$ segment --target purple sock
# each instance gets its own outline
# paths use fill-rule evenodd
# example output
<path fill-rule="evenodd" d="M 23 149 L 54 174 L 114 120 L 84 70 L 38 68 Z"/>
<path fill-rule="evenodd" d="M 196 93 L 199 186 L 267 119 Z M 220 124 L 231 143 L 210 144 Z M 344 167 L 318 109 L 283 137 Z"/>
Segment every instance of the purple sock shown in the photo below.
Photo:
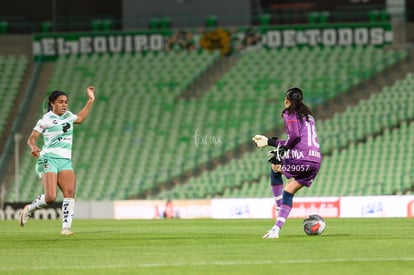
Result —
<path fill-rule="evenodd" d="M 280 228 L 282 228 L 286 220 L 290 213 L 291 209 L 290 205 L 282 204 L 279 209 L 278 214 L 276 221 L 276 226 Z"/>
<path fill-rule="evenodd" d="M 282 201 L 283 185 L 282 184 L 278 185 L 271 185 L 272 191 L 276 205 L 278 211 L 279 207 L 280 208 Z"/>

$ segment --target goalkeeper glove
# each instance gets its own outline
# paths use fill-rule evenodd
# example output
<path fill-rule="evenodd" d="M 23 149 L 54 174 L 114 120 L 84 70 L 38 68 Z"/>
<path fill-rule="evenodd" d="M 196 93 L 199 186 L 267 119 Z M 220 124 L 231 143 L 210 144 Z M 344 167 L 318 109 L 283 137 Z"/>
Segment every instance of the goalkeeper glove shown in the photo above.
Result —
<path fill-rule="evenodd" d="M 260 135 L 256 135 L 251 139 L 256 143 L 257 147 L 262 148 L 268 146 L 268 138 L 266 136 Z"/>
<path fill-rule="evenodd" d="M 277 148 L 268 152 L 268 161 L 273 164 L 277 165 L 282 163 L 282 158 L 284 158 L 288 151 L 288 148 L 284 146 L 278 146 Z"/>
<path fill-rule="evenodd" d="M 277 137 L 267 138 L 266 136 L 260 135 L 256 135 L 251 139 L 256 143 L 257 147 L 261 148 L 265 147 L 269 145 L 275 146 L 277 145 L 275 145 L 278 138 Z"/>
<path fill-rule="evenodd" d="M 278 165 L 282 163 L 281 159 L 276 152 L 276 150 L 270 150 L 272 151 L 268 151 L 268 162 L 270 162 L 272 164 Z"/>

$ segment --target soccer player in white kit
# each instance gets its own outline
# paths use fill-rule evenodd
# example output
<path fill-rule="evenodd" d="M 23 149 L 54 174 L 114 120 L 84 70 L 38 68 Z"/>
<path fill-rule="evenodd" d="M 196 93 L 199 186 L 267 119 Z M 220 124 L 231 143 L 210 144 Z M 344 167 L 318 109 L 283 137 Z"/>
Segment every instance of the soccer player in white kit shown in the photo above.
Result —
<path fill-rule="evenodd" d="M 63 91 L 53 91 L 48 98 L 48 111 L 37 123 L 27 141 L 27 143 L 31 149 L 31 155 L 35 158 L 37 158 L 36 171 L 41 179 L 44 189 L 44 194 L 42 194 L 31 203 L 26 205 L 21 213 L 19 221 L 20 225 L 24 226 L 33 212 L 37 209 L 42 208 L 56 201 L 58 187 L 63 192 L 62 215 L 62 228 L 61 235 L 69 236 L 73 234 L 71 228 L 74 211 L 75 200 L 76 180 L 72 165 L 72 155 L 73 125 L 82 123 L 86 119 L 95 99 L 94 93 L 96 89 L 92 86 L 87 87 L 88 101 L 79 113 L 74 114 L 68 110 L 68 96 Z M 36 144 L 37 138 L 43 134 L 44 143 L 41 151 Z"/>

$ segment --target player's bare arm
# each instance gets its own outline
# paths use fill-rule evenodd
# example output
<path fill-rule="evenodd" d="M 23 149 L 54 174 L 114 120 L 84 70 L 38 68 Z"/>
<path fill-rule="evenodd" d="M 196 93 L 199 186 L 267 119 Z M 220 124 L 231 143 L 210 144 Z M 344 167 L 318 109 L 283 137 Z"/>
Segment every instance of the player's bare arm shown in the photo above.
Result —
<path fill-rule="evenodd" d="M 36 158 L 39 158 L 40 154 L 40 150 L 41 151 L 36 144 L 36 141 L 40 133 L 36 131 L 32 131 L 32 132 L 27 141 L 27 143 L 31 149 L 31 155 Z"/>
<path fill-rule="evenodd" d="M 79 124 L 83 122 L 86 118 L 87 117 L 95 99 L 95 93 L 94 95 L 95 89 L 95 87 L 93 86 L 88 86 L 87 91 L 88 96 L 88 100 L 86 104 L 82 109 L 77 115 L 78 117 L 74 123 Z"/>

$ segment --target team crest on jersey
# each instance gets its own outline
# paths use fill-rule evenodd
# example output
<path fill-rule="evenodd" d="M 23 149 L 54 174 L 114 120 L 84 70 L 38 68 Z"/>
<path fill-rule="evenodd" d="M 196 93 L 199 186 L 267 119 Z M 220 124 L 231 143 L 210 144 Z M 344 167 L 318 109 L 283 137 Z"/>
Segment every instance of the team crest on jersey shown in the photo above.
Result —
<path fill-rule="evenodd" d="M 57 123 L 58 125 L 58 121 L 57 120 L 53 120 L 52 123 L 56 125 Z"/>
<path fill-rule="evenodd" d="M 51 169 L 51 165 L 49 163 L 47 159 L 40 159 L 37 161 L 37 165 L 36 170 L 38 173 L 44 173 L 49 170 Z"/>
<path fill-rule="evenodd" d="M 45 170 L 47 170 L 51 168 L 50 163 L 49 165 L 48 160 L 44 160 L 44 161 L 43 165 Z"/>

